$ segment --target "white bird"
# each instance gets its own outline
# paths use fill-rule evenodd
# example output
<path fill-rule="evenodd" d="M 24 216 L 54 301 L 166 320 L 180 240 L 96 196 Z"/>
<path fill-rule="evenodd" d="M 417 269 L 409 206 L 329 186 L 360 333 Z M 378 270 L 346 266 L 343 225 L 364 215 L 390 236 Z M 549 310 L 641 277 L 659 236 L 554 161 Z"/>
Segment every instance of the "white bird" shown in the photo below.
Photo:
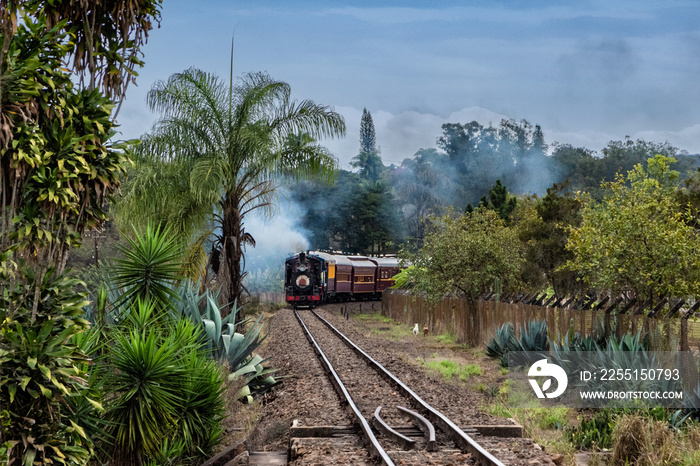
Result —
<path fill-rule="evenodd" d="M 416 323 L 413 329 L 413 335 L 417 337 L 419 333 L 419 327 L 418 323 Z"/>

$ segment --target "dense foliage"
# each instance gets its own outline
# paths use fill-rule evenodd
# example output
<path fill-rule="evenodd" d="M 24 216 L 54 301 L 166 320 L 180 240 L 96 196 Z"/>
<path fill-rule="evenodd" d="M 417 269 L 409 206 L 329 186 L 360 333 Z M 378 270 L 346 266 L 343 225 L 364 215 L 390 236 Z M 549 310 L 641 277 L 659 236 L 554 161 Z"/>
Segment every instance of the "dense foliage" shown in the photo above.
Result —
<path fill-rule="evenodd" d="M 70 74 L 63 71 L 63 63 L 70 49 L 66 34 L 59 29 L 47 29 L 45 24 L 38 20 L 24 22 L 17 31 L 0 66 L 3 78 L 2 111 L 6 129 L 11 129 L 11 138 L 7 137 L 0 153 L 0 187 L 2 191 L 0 210 L 2 224 L 1 251 L 13 250 L 16 258 L 24 258 L 44 269 L 52 264 L 60 272 L 64 267 L 69 248 L 79 243 L 83 230 L 98 226 L 106 217 L 103 208 L 104 201 L 118 186 L 119 175 L 125 172 L 127 159 L 123 151 L 125 145 L 108 142 L 114 133 L 111 115 L 114 104 L 95 89 L 81 89 L 73 84 Z"/>
<path fill-rule="evenodd" d="M 25 464 L 87 464 L 93 452 L 93 440 L 85 433 L 83 420 L 76 416 L 67 402 L 71 398 L 81 398 L 98 408 L 102 409 L 95 394 L 90 392 L 85 367 L 88 357 L 72 339 L 87 330 L 89 323 L 82 318 L 86 295 L 75 292 L 76 281 L 56 274 L 50 269 L 39 284 L 39 295 L 35 297 L 36 277 L 30 270 L 24 270 L 28 278 L 27 282 L 17 284 L 0 297 L 0 395 L 1 417 L 8 422 L 0 431 L 0 445 L 10 442 L 9 458 Z M 35 298 L 39 301 L 35 307 Z"/>
<path fill-rule="evenodd" d="M 432 300 L 438 300 L 446 293 L 459 292 L 471 301 L 476 301 L 478 297 L 491 289 L 495 277 L 499 278 L 505 287 L 518 287 L 519 271 L 522 262 L 521 245 L 515 231 L 507 226 L 497 213 L 491 210 L 480 208 L 470 214 L 458 215 L 451 213 L 439 218 L 433 218 L 422 249 L 416 253 L 405 250 L 402 256 L 414 266 L 414 289 L 425 293 Z"/>
<path fill-rule="evenodd" d="M 658 154 L 675 157 L 680 180 L 688 179 L 689 191 L 698 192 L 697 176 L 689 178 L 689 172 L 700 166 L 700 157 L 683 154 L 670 145 L 637 140 L 612 141 L 598 153 L 588 149 L 563 144 L 547 145 L 540 126 L 524 121 L 502 120 L 498 126 L 483 126 L 477 122 L 444 124 L 436 148 L 423 148 L 397 166 L 382 166 L 374 132 L 366 130 L 360 141 L 360 152 L 351 162 L 357 173 L 340 170 L 335 187 L 316 184 L 289 185 L 294 198 L 306 211 L 302 224 L 309 231 L 312 248 L 337 248 L 353 253 L 394 252 L 408 239 L 422 245 L 425 234 L 425 220 L 432 215 L 441 215 L 446 207 L 469 211 L 476 205 L 495 210 L 509 222 L 519 203 L 527 195 L 546 196 L 547 200 L 537 199 L 533 206 L 538 210 L 523 235 L 525 241 L 534 240 L 528 253 L 539 278 L 543 272 L 549 282 L 564 291 L 576 289 L 576 274 L 561 272 L 559 257 L 570 255 L 563 248 L 567 238 L 566 228 L 579 222 L 580 201 L 572 195 L 579 190 L 587 192 L 596 200 L 602 199 L 606 189 L 601 183 L 614 181 L 617 173 L 625 173 Z M 370 128 L 369 112 L 363 113 L 362 128 Z M 382 186 L 368 189 L 378 180 Z M 700 203 L 695 199 L 696 212 Z"/>
<path fill-rule="evenodd" d="M 689 221 L 688 207 L 678 203 L 675 194 L 678 172 L 669 169 L 672 159 L 659 155 L 648 160 L 648 170 L 637 164 L 625 177 L 618 175 L 614 181 L 605 184 L 605 196 L 601 202 L 588 201 L 581 213 L 582 218 L 580 227 L 572 229 L 566 248 L 574 254 L 567 267 L 579 272 L 591 286 L 597 289 L 606 289 L 616 294 L 628 293 L 651 306 L 663 296 L 671 297 L 697 295 L 700 291 L 700 238 Z"/>
<path fill-rule="evenodd" d="M 113 441 L 107 451 L 116 464 L 142 464 L 146 458 L 170 461 L 174 458 L 198 456 L 211 451 L 221 433 L 220 422 L 224 415 L 224 375 L 214 360 L 210 359 L 200 343 L 199 330 L 189 319 L 174 320 L 166 313 L 157 313 L 153 302 L 139 302 L 126 316 L 125 322 L 111 329 L 110 345 L 100 360 L 101 387 L 106 399 L 105 408 L 106 429 Z"/>

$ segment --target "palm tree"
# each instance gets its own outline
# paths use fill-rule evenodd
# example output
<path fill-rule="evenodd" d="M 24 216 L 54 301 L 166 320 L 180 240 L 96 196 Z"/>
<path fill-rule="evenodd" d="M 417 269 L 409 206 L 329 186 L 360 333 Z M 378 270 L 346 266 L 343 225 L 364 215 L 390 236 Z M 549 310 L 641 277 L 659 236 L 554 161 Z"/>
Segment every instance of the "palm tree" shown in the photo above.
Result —
<path fill-rule="evenodd" d="M 244 290 L 242 283 L 245 245 L 256 245 L 251 235 L 245 231 L 244 218 L 251 212 L 262 208 L 271 216 L 277 206 L 276 199 L 280 177 L 333 179 L 338 163 L 327 150 L 314 141 L 319 138 L 344 136 L 345 124 L 343 118 L 330 107 L 319 105 L 310 100 L 296 101 L 290 99 L 290 86 L 285 82 L 273 80 L 266 73 L 252 73 L 244 75 L 236 86 L 231 82 L 228 86 L 216 76 L 193 68 L 154 84 L 147 97 L 149 108 L 162 114 L 151 133 L 144 136 L 138 154 L 149 166 L 166 163 L 177 175 L 168 177 L 164 190 L 170 198 L 157 201 L 157 194 L 147 189 L 135 190 L 121 210 L 127 217 L 141 215 L 142 211 L 133 206 L 149 204 L 160 212 L 158 205 L 168 204 L 169 218 L 158 218 L 188 236 L 194 231 L 210 231 L 212 222 L 215 228 L 214 254 L 220 265 L 215 272 L 222 288 L 221 299 L 226 302 L 239 301 Z M 148 186 L 147 182 L 136 178 L 135 186 Z M 145 170 L 147 177 L 159 171 Z"/>

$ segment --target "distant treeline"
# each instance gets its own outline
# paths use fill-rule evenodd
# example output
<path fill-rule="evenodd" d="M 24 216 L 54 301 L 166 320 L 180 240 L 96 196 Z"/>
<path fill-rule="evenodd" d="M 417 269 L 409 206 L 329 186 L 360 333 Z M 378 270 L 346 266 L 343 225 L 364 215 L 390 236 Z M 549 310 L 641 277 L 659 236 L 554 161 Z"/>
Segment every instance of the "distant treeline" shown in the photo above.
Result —
<path fill-rule="evenodd" d="M 340 170 L 334 185 L 304 182 L 290 187 L 294 200 L 307 210 L 301 226 L 310 232 L 310 242 L 313 248 L 332 248 L 361 253 L 394 252 L 409 238 L 420 244 L 424 234 L 423 218 L 440 213 L 449 206 L 462 211 L 487 199 L 497 180 L 511 193 L 519 196 L 542 195 L 555 184 L 565 183 L 564 192 L 587 191 L 597 200 L 602 196 L 601 182 L 613 180 L 616 173 L 626 173 L 635 166 L 658 154 L 676 157 L 677 163 L 673 165 L 683 180 L 700 167 L 700 156 L 687 154 L 668 144 L 636 140 L 612 141 L 599 152 L 566 144 L 555 144 L 550 147 L 545 141 L 541 127 L 525 121 L 502 120 L 498 126 L 485 126 L 475 121 L 465 124 L 445 123 L 435 148 L 423 148 L 397 166 L 384 167 L 368 111 L 363 116 L 359 154 L 352 160 L 357 172 Z"/>

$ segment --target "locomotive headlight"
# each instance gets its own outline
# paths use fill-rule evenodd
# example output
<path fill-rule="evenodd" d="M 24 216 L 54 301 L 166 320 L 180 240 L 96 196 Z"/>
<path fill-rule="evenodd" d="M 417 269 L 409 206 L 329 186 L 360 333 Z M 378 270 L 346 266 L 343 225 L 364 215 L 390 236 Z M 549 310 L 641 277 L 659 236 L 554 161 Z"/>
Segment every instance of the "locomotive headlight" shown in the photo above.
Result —
<path fill-rule="evenodd" d="M 296 279 L 296 283 L 297 287 L 301 288 L 305 288 L 309 286 L 310 282 L 310 280 L 308 276 L 304 275 L 299 275 Z"/>
<path fill-rule="evenodd" d="M 305 265 L 300 265 L 299 267 L 299 271 L 304 272 L 307 270 Z"/>

